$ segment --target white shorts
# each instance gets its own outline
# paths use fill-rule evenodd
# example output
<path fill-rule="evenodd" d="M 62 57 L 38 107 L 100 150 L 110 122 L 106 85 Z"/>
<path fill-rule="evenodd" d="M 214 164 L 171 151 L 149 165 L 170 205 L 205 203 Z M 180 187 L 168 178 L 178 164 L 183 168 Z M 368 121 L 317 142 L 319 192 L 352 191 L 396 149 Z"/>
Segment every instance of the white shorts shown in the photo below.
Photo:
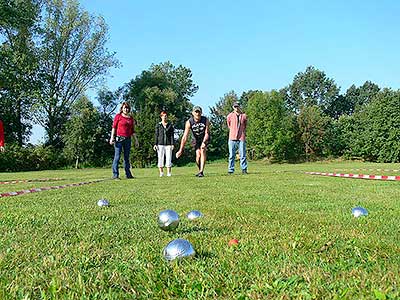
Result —
<path fill-rule="evenodd" d="M 166 145 L 168 146 L 162 145 L 158 145 L 158 167 L 164 167 L 164 155 L 165 157 L 165 166 L 167 167 L 171 167 L 172 165 L 172 145 Z"/>

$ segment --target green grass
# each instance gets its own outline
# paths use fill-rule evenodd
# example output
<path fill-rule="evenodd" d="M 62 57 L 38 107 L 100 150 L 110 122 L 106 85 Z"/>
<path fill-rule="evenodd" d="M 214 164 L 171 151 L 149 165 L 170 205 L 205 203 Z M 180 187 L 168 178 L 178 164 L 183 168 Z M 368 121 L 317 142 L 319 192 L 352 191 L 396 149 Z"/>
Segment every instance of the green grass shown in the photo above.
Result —
<path fill-rule="evenodd" d="M 173 168 L 173 177 L 159 178 L 157 169 L 134 169 L 135 180 L 109 181 L 0 199 L 0 299 L 399 299 L 400 259 L 400 234 L 399 230 L 400 198 L 400 182 L 392 182 L 352 179 L 305 175 L 304 171 L 339 171 L 349 173 L 351 168 L 374 168 L 399 169 L 396 164 L 369 164 L 358 162 L 329 162 L 292 165 L 268 165 L 262 162 L 250 162 L 249 174 L 228 176 L 226 163 L 207 164 L 205 178 L 194 178 L 195 166 Z M 64 180 L 55 182 L 40 182 L 0 185 L 0 193 L 35 187 L 56 185 L 110 177 L 110 169 L 89 169 L 18 173 L 0 173 L 0 180 L 58 177 Z M 168 242 L 176 238 L 188 239 L 197 251 L 194 258 L 169 263 L 162 257 L 162 250 Z M 173 209 L 181 215 L 181 222 L 177 230 L 171 233 L 160 230 L 157 225 L 157 214 L 163 209 Z M 369 209 L 369 217 L 355 219 L 351 214 L 351 208 L 358 204 Z M 192 209 L 200 210 L 205 218 L 193 223 L 184 218 L 185 214 Z M 103 197 L 110 201 L 111 207 L 99 208 L 95 203 Z M 350 171 L 356 173 L 400 175 L 388 172 Z M 240 240 L 238 247 L 228 247 L 228 241 L 233 238 Z"/>

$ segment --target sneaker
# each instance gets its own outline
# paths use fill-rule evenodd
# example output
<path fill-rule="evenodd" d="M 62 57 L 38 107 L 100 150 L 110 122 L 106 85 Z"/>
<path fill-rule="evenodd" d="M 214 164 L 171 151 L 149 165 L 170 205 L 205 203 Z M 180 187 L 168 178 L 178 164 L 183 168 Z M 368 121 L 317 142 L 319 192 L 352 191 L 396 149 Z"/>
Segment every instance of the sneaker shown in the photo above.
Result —
<path fill-rule="evenodd" d="M 134 179 L 135 177 L 131 175 L 130 176 L 126 176 L 126 179 Z"/>
<path fill-rule="evenodd" d="M 233 175 L 234 174 L 233 170 L 232 172 L 228 171 L 228 175 Z"/>
<path fill-rule="evenodd" d="M 242 174 L 248 174 L 247 169 L 243 169 L 242 172 Z"/>
<path fill-rule="evenodd" d="M 204 176 L 203 172 L 199 172 L 199 173 L 195 175 L 198 177 L 204 177 Z"/>
<path fill-rule="evenodd" d="M 117 176 L 113 176 L 112 179 L 116 180 L 120 180 L 121 179 Z"/>
<path fill-rule="evenodd" d="M 167 177 L 171 177 L 173 175 L 171 173 L 167 173 Z"/>
<path fill-rule="evenodd" d="M 160 172 L 159 177 L 163 177 L 163 175 L 165 174 L 161 173 Z"/>

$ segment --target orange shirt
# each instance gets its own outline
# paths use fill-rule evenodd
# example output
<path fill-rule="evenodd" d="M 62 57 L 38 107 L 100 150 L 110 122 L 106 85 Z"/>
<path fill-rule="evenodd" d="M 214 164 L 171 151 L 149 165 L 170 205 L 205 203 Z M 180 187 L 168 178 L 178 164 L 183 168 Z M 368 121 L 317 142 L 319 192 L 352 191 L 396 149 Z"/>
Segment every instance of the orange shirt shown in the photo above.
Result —
<path fill-rule="evenodd" d="M 231 112 L 227 117 L 227 123 L 229 130 L 229 140 L 239 140 L 244 141 L 246 138 L 246 134 L 247 118 L 246 114 L 242 113 L 238 116 L 235 112 Z"/>

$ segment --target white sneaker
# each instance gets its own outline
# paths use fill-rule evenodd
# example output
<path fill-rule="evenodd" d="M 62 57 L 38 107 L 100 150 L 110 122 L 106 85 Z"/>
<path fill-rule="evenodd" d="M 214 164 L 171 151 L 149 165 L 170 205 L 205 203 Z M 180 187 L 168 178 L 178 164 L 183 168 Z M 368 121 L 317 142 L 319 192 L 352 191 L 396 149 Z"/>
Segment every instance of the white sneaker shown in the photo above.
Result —
<path fill-rule="evenodd" d="M 167 173 L 167 176 L 170 177 L 173 175 L 171 173 Z"/>
<path fill-rule="evenodd" d="M 163 177 L 164 174 L 162 173 L 160 173 L 159 177 Z"/>

